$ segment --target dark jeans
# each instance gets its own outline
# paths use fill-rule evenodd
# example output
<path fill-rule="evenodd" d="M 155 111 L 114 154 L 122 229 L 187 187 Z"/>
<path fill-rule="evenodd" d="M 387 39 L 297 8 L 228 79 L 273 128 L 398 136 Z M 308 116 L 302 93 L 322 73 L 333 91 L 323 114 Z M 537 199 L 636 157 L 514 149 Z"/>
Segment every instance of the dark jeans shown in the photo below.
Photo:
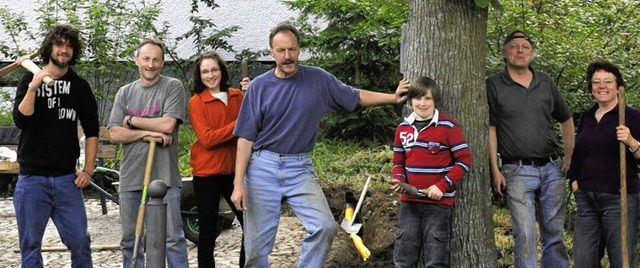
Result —
<path fill-rule="evenodd" d="M 394 248 L 394 263 L 396 268 L 407 267 L 417 267 L 420 249 L 423 249 L 425 267 L 450 267 L 450 242 L 452 230 L 452 207 L 444 205 L 422 203 L 418 202 L 401 202 Z"/>
<path fill-rule="evenodd" d="M 581 268 L 600 267 L 600 260 L 603 254 L 599 254 L 599 248 L 602 243 L 605 246 L 609 257 L 610 267 L 614 268 L 618 267 L 622 267 L 621 226 L 620 215 L 621 217 L 620 194 L 615 194 L 579 190 L 574 193 L 577 209 L 577 213 L 575 222 L 573 255 L 574 267 Z M 638 214 L 640 194 L 628 194 L 627 199 L 627 240 L 629 256 L 629 267 L 635 267 L 635 249 L 638 223 Z"/>
<path fill-rule="evenodd" d="M 213 255 L 215 246 L 216 235 L 220 196 L 223 196 L 233 211 L 241 225 L 244 225 L 242 212 L 238 211 L 230 199 L 233 189 L 233 184 L 234 174 L 228 175 L 216 175 L 205 177 L 194 176 L 193 181 L 194 190 L 198 211 L 199 239 L 198 248 L 198 267 L 203 268 L 215 267 L 215 263 Z M 240 267 L 244 267 L 245 259 L 245 255 L 243 241 L 239 241 L 241 245 L 240 259 L 239 261 Z"/>

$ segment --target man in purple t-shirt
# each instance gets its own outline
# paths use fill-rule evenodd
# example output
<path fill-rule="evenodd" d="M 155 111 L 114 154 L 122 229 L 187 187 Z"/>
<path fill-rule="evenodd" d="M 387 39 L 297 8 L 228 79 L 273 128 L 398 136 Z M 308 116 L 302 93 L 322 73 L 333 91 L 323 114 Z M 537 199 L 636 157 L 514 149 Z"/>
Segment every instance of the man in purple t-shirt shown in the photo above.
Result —
<path fill-rule="evenodd" d="M 331 248 L 332 242 L 337 232 L 336 224 L 315 174 L 311 159 L 308 154 L 314 146 L 321 117 L 326 113 L 339 110 L 353 111 L 358 105 L 367 106 L 402 103 L 407 98 L 401 95 L 408 90 L 408 82 L 402 81 L 394 95 L 356 89 L 346 85 L 322 69 L 298 64 L 300 45 L 298 31 L 290 25 L 280 24 L 271 31 L 269 38 L 271 52 L 277 67 L 257 77 L 251 83 L 244 99 L 234 132 L 239 137 L 232 200 L 239 211 L 244 209 L 245 221 L 244 227 L 246 258 L 246 267 L 269 267 L 268 256 L 274 244 L 280 215 L 281 203 L 286 201 L 308 231 L 304 240 L 298 267 L 322 267 Z"/>

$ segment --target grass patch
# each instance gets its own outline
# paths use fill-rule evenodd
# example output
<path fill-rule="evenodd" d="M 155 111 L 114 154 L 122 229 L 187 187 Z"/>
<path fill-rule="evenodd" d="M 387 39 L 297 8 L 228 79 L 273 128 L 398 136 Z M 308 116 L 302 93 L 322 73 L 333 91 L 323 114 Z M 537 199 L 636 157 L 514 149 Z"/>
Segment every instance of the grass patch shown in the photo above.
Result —
<path fill-rule="evenodd" d="M 351 186 L 355 188 L 361 188 L 368 176 L 372 176 L 370 187 L 374 188 L 383 187 L 388 187 L 386 181 L 390 178 L 392 163 L 393 152 L 389 145 L 367 145 L 331 140 L 324 140 L 318 142 L 311 154 L 317 175 L 322 184 L 336 185 L 338 184 Z"/>

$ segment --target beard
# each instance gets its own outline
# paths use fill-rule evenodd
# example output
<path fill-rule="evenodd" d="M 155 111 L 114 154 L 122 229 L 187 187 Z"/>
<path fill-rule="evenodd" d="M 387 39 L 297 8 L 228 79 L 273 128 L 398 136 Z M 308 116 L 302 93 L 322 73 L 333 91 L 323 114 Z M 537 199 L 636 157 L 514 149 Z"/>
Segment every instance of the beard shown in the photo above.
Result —
<path fill-rule="evenodd" d="M 55 57 L 53 57 L 50 59 L 53 64 L 62 69 L 67 68 L 69 65 L 69 61 L 63 62 L 58 61 Z"/>

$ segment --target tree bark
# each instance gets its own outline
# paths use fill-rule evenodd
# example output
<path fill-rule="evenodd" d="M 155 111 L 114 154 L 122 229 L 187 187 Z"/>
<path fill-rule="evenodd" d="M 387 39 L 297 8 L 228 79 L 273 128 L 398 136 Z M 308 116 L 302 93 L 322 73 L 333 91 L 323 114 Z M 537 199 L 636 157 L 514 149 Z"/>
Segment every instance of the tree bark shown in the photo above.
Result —
<path fill-rule="evenodd" d="M 412 80 L 420 76 L 428 76 L 434 79 L 441 89 L 442 102 L 438 108 L 442 113 L 452 116 L 458 121 L 469 145 L 473 156 L 473 165 L 469 172 L 458 187 L 457 203 L 454 209 L 451 261 L 451 267 L 498 267 L 493 227 L 490 178 L 487 148 L 488 111 L 485 88 L 485 75 L 484 48 L 486 39 L 487 9 L 477 7 L 473 0 L 409 0 L 407 29 L 404 38 L 404 67 L 406 79 Z"/>

